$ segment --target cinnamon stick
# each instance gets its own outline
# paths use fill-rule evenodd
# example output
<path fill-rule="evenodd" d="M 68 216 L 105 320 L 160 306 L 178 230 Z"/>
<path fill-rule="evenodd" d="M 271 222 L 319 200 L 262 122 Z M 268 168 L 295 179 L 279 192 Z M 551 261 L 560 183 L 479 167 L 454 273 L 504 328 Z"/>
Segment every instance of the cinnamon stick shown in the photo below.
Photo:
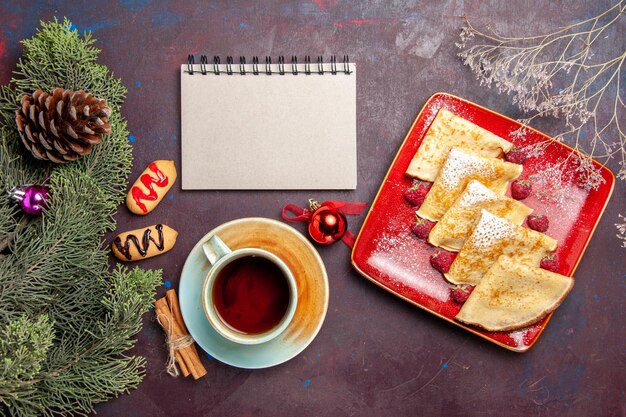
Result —
<path fill-rule="evenodd" d="M 188 368 L 180 352 L 176 351 L 174 351 L 177 362 L 178 365 L 184 378 L 191 374 L 191 372 Z"/>
<path fill-rule="evenodd" d="M 188 377 L 191 373 L 183 358 L 181 351 L 175 350 L 174 352 L 177 363 L 184 377 Z M 161 310 L 155 307 L 155 311 L 158 318 L 160 314 L 161 316 L 158 321 L 169 338 L 173 337 L 172 334 L 171 329 L 168 325 L 168 319 L 165 315 L 161 315 L 160 311 Z"/>
<path fill-rule="evenodd" d="M 169 338 L 173 338 L 173 330 L 168 317 L 160 309 L 155 307 L 155 311 L 159 322 L 161 326 Z M 192 373 L 186 363 L 182 352 L 178 350 L 174 350 L 174 356 L 182 374 L 185 377 L 189 376 Z"/>
<path fill-rule="evenodd" d="M 179 325 L 179 326 L 184 333 L 188 333 L 188 330 L 185 325 L 183 319 L 175 289 L 169 289 L 166 293 L 166 299 L 169 306 L 170 310 L 174 316 Z"/>
<path fill-rule="evenodd" d="M 186 365 L 194 378 L 197 379 L 207 374 L 206 370 L 200 361 L 199 357 L 195 351 L 189 346 L 188 347 L 178 350 L 181 354 Z M 173 338 L 180 338 L 189 335 L 184 333 L 179 326 L 170 310 L 165 297 L 164 297 L 155 301 L 155 307 L 157 310 L 158 314 L 165 316 L 166 320 L 170 320 Z"/>
<path fill-rule="evenodd" d="M 189 334 L 187 327 L 185 325 L 182 315 L 177 295 L 175 289 L 171 289 L 166 292 L 166 298 L 169 308 L 178 324 L 181 330 L 187 335 Z M 196 355 L 198 355 L 196 348 L 195 343 L 190 346 Z"/>
<path fill-rule="evenodd" d="M 174 339 L 181 337 L 182 335 L 181 331 L 170 312 L 162 307 L 157 307 L 156 309 L 159 316 L 162 322 L 167 322 L 171 331 L 171 337 L 176 338 Z M 200 370 L 196 368 L 195 363 L 192 357 L 193 353 L 189 347 L 188 347 L 177 350 L 181 355 L 187 367 L 194 379 L 198 379 L 202 376 Z"/>

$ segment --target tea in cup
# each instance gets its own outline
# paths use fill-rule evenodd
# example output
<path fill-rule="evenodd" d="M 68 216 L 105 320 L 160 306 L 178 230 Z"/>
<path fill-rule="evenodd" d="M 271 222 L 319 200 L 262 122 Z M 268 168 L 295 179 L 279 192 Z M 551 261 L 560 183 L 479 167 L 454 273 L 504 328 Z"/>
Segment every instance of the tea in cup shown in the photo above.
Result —
<path fill-rule="evenodd" d="M 206 277 L 202 293 L 202 302 L 208 321 L 219 334 L 234 342 L 244 344 L 257 344 L 266 342 L 276 337 L 285 330 L 293 318 L 297 304 L 298 293 L 296 281 L 289 267 L 276 255 L 266 250 L 255 248 L 244 248 L 232 250 L 215 234 L 203 246 L 204 253 L 212 266 Z"/>

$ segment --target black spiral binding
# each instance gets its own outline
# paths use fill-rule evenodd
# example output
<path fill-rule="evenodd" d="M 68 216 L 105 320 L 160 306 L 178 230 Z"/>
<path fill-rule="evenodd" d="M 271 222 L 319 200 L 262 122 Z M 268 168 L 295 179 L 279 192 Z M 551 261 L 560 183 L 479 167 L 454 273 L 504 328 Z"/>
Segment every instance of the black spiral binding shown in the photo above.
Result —
<path fill-rule="evenodd" d="M 188 70 L 187 72 L 191 75 L 195 74 L 194 73 L 193 67 L 194 63 L 194 56 L 192 55 L 188 55 L 188 65 L 187 63 Z"/>
<path fill-rule="evenodd" d="M 317 58 L 318 72 L 319 75 L 323 75 L 324 73 L 323 62 L 323 58 L 322 56 L 318 56 Z"/>
<path fill-rule="evenodd" d="M 259 75 L 259 71 L 258 67 L 259 61 L 258 56 L 254 56 L 253 59 L 253 74 L 255 75 Z"/>
<path fill-rule="evenodd" d="M 220 64 L 221 61 L 219 56 L 213 56 L 213 66 L 212 70 L 206 70 L 209 63 L 207 55 L 200 55 L 200 73 L 206 76 L 209 72 L 215 75 L 221 75 Z M 341 72 L 345 74 L 351 74 L 348 55 L 343 56 L 342 70 L 338 69 L 337 58 L 333 54 L 330 58 L 330 73 L 335 75 Z M 226 56 L 226 74 L 231 75 L 237 73 L 241 75 L 246 75 L 246 59 L 243 55 L 239 57 L 239 70 L 234 72 L 233 67 L 234 61 L 232 56 Z M 193 75 L 197 73 L 194 69 L 195 59 L 193 54 L 188 55 L 187 69 L 186 71 L 189 75 Z M 281 76 L 286 74 L 285 65 L 285 56 L 278 56 L 278 72 Z M 311 57 L 308 55 L 304 57 L 304 72 L 307 76 L 312 74 L 311 67 Z M 291 72 L 294 76 L 299 74 L 297 56 L 291 55 Z M 317 74 L 324 75 L 324 60 L 323 56 L 319 55 L 316 60 L 317 66 Z M 258 56 L 252 56 L 252 75 L 259 75 L 259 60 Z M 272 75 L 272 60 L 270 56 L 265 56 L 265 75 Z"/>
<path fill-rule="evenodd" d="M 208 60 L 207 56 L 203 55 L 201 55 L 201 72 L 204 76 L 205 75 L 207 74 L 206 65 L 208 64 Z M 193 56 L 192 58 L 192 63 L 193 61 Z"/>
<path fill-rule="evenodd" d="M 296 57 L 295 55 L 291 57 L 292 70 L 292 74 L 294 75 L 298 75 L 297 60 L 297 55 Z"/>
<path fill-rule="evenodd" d="M 344 61 L 343 59 L 344 67 L 344 73 L 346 74 L 350 74 L 351 72 L 350 68 L 349 67 L 349 60 L 348 55 L 344 55 Z"/>
<path fill-rule="evenodd" d="M 220 73 L 219 65 L 220 63 L 220 57 L 218 56 L 214 56 L 213 59 L 214 74 L 217 75 L 221 74 Z"/>
<path fill-rule="evenodd" d="M 272 75 L 271 64 L 271 58 L 270 56 L 266 56 L 265 59 L 265 71 L 267 75 Z"/>
<path fill-rule="evenodd" d="M 239 71 L 241 75 L 245 75 L 246 74 L 245 65 L 246 64 L 246 60 L 244 56 L 240 56 L 239 61 L 239 65 L 240 71 Z"/>
<path fill-rule="evenodd" d="M 284 56 L 279 56 L 278 62 L 279 68 L 279 74 L 281 75 L 285 75 L 284 64 Z"/>
<path fill-rule="evenodd" d="M 227 56 L 226 66 L 228 75 L 232 75 L 233 73 L 232 68 L 233 60 L 232 56 Z"/>

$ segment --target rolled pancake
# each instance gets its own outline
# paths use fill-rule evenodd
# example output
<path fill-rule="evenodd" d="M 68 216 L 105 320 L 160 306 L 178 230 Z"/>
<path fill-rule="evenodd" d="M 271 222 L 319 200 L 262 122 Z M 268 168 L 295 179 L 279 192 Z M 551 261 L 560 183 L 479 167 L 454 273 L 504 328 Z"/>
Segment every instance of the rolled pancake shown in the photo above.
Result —
<path fill-rule="evenodd" d="M 518 177 L 522 171 L 522 165 L 507 162 L 494 158 L 487 158 L 464 152 L 457 148 L 452 148 L 444 164 L 423 203 L 417 212 L 420 217 L 433 221 L 439 221 L 460 195 L 471 180 L 477 180 L 498 194 L 504 195 L 510 182 Z"/>
<path fill-rule="evenodd" d="M 489 331 L 508 331 L 522 328 L 537 322 L 557 308 L 572 288 L 574 283 L 573 279 L 541 268 L 518 263 L 517 259 L 501 256 L 487 272 L 471 294 L 455 318 L 460 322 L 481 327 Z"/>
<path fill-rule="evenodd" d="M 512 148 L 513 144 L 463 118 L 458 116 L 447 110 L 441 108 L 425 135 L 407 170 L 405 175 L 433 183 L 449 152 L 454 146 L 485 157 L 499 157 Z"/>
<path fill-rule="evenodd" d="M 482 208 L 497 216 L 508 220 L 517 225 L 521 225 L 525 219 L 533 210 L 519 201 L 497 194 L 478 181 L 471 180 L 461 195 L 447 211 L 431 231 L 428 237 L 428 241 L 431 245 L 443 248 L 449 251 L 458 252 L 461 248 L 481 213 Z"/>
<path fill-rule="evenodd" d="M 555 249 L 557 245 L 556 240 L 542 233 L 520 226 L 516 225 L 505 219 L 498 217 L 483 209 L 479 219 L 451 266 L 449 272 L 444 274 L 445 278 L 450 282 L 456 284 L 466 284 L 477 285 L 487 271 L 501 255 L 511 256 L 518 263 L 533 266 L 539 266 L 542 258 Z"/>

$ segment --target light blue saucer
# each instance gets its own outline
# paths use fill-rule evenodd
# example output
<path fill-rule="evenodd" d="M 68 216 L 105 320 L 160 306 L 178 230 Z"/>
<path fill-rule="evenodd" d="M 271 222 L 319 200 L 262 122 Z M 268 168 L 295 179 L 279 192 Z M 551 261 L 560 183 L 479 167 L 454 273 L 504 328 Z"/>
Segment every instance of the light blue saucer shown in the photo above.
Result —
<path fill-rule="evenodd" d="M 204 351 L 224 363 L 241 368 L 254 369 L 270 367 L 280 364 L 296 356 L 310 344 L 321 328 L 328 308 L 329 290 L 327 274 L 322 260 L 317 251 L 305 237 L 292 227 L 276 220 L 261 218 L 243 218 L 220 225 L 202 238 L 191 251 L 184 265 L 179 286 L 179 297 L 182 315 L 190 334 Z M 277 337 L 265 343 L 254 345 L 246 345 L 238 344 L 226 339 L 216 332 L 206 318 L 202 305 L 201 295 L 204 282 L 210 267 L 201 247 L 215 233 L 233 250 L 246 247 L 262 248 L 275 254 L 285 262 L 294 274 L 298 285 L 298 304 L 294 317 L 286 330 Z"/>

